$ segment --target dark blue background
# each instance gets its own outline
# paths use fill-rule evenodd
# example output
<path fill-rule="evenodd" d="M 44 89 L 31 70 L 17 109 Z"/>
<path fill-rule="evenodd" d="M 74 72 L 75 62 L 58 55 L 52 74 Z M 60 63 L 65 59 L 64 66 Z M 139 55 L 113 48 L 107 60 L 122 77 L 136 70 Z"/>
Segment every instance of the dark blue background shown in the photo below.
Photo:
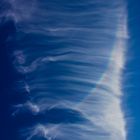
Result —
<path fill-rule="evenodd" d="M 14 120 L 12 119 L 11 114 L 12 111 L 11 106 L 15 103 L 19 102 L 25 98 L 18 95 L 17 93 L 13 93 L 12 84 L 13 86 L 14 81 L 18 79 L 18 78 L 22 78 L 22 75 L 18 75 L 15 72 L 11 62 L 11 57 L 9 56 L 10 50 L 11 48 L 7 47 L 7 43 L 6 41 L 9 36 L 14 36 L 16 31 L 13 21 L 6 21 L 2 18 L 0 25 L 0 112 L 1 110 L 0 117 L 0 139 L 3 140 L 14 140 L 18 139 L 17 133 L 18 129 L 18 125 L 16 125 Z M 139 84 L 140 75 L 139 71 L 140 67 L 140 5 L 139 7 L 140 3 L 138 0 L 132 1 L 134 0 L 129 0 L 128 3 L 128 26 L 130 37 L 129 42 L 129 46 L 128 57 L 129 59 L 127 64 L 126 73 L 132 73 L 128 79 L 129 80 L 125 83 L 133 86 L 126 88 L 126 94 L 128 94 L 127 105 L 128 109 L 128 113 L 130 113 L 130 115 L 128 115 L 128 120 L 130 116 L 130 120 L 127 121 L 130 122 L 130 126 L 128 138 L 130 140 L 140 140 L 140 108 L 140 82 Z M 9 42 L 12 47 L 12 43 L 15 44 L 13 42 Z"/>

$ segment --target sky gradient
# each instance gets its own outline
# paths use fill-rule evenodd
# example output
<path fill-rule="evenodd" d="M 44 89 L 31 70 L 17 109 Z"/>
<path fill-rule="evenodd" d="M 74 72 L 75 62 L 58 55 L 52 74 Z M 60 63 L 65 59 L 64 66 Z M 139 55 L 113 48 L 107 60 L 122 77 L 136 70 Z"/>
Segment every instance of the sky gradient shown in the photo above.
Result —
<path fill-rule="evenodd" d="M 29 1 L 17 0 L 2 0 L 0 3 L 0 60 L 1 67 L 0 72 L 0 106 L 1 110 L 0 129 L 0 139 L 7 140 L 72 140 L 128 140 L 139 140 L 140 121 L 139 100 L 139 71 L 140 49 L 139 45 L 140 27 L 140 10 L 138 1 L 112 0 L 108 1 L 88 0 L 59 0 L 61 1 L 53 0 L 42 1 L 34 0 Z"/>

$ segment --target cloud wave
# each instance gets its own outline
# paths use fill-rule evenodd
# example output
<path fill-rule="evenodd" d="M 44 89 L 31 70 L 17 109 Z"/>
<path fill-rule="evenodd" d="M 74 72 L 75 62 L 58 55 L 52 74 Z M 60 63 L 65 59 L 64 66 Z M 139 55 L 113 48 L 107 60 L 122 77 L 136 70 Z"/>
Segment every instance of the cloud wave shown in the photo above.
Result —
<path fill-rule="evenodd" d="M 127 134 L 125 114 L 122 108 L 123 88 L 122 78 L 125 65 L 126 53 L 126 44 L 128 36 L 127 25 L 127 12 L 125 5 L 125 1 L 119 0 L 118 1 L 112 0 L 108 2 L 104 0 L 103 1 L 97 0 L 81 0 L 77 1 L 73 0 L 69 1 L 60 0 L 59 2 L 55 0 L 49 0 L 45 1 L 33 0 L 29 2 L 20 0 L 9 0 L 10 9 L 5 11 L 0 17 L 5 16 L 9 19 L 13 20 L 16 27 L 16 34 L 13 38 L 14 46 L 7 45 L 12 48 L 12 55 L 13 65 L 17 73 L 21 75 L 15 84 L 14 90 L 20 95 L 21 94 L 26 96 L 25 100 L 20 103 L 13 105 L 14 111 L 12 115 L 21 134 L 21 139 L 31 140 L 35 139 L 58 140 L 94 140 L 126 140 Z"/>

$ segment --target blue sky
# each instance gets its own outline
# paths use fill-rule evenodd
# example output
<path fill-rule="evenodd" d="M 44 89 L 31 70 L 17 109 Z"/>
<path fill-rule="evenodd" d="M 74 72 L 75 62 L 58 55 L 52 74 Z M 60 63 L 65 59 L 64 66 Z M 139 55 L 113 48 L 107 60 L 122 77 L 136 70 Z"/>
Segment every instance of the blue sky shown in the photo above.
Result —
<path fill-rule="evenodd" d="M 127 69 L 127 73 L 130 73 L 130 77 L 128 78 L 128 82 L 130 85 L 131 86 L 127 89 L 128 99 L 128 106 L 129 110 L 128 111 L 130 119 L 130 127 L 128 139 L 131 140 L 140 140 L 140 101 L 140 92 L 139 94 L 140 88 L 140 82 L 139 84 L 140 75 L 139 71 L 140 67 L 139 60 L 140 62 L 140 1 L 138 0 L 129 0 L 128 7 L 128 25 L 130 37 L 129 44 L 128 60 Z"/>
<path fill-rule="evenodd" d="M 58 2 L 56 7 L 53 6 L 53 0 L 47 0 L 46 4 L 48 6 L 49 3 L 51 8 L 46 10 L 50 10 L 50 21 L 48 20 L 47 23 L 44 23 L 46 18 L 41 18 L 36 20 L 36 18 L 42 17 L 38 15 L 37 17 L 34 17 L 29 19 L 26 17 L 26 10 L 22 11 L 24 13 L 25 12 L 24 17 L 22 13 L 18 12 L 15 13 L 16 21 L 19 21 L 20 24 L 22 25 L 19 27 L 21 30 L 26 33 L 26 30 L 31 32 L 30 34 L 23 34 L 22 31 L 18 33 L 19 39 L 21 41 L 17 42 L 13 39 L 13 41 L 8 44 L 11 48 L 9 50 L 5 47 L 5 41 L 8 35 L 14 36 L 16 30 L 14 22 L 10 20 L 4 23 L 0 26 L 0 62 L 3 67 L 1 67 L 0 72 L 0 92 L 4 94 L 0 94 L 0 107 L 1 107 L 1 111 L 3 113 L 0 120 L 0 138 L 2 138 L 3 140 L 16 139 L 18 131 L 19 132 L 20 124 L 21 121 L 23 125 L 24 121 L 27 121 L 27 123 L 34 123 L 34 121 L 44 122 L 45 123 L 48 121 L 52 122 L 54 121 L 54 125 L 57 122 L 61 124 L 63 122 L 65 123 L 63 116 L 68 116 L 70 120 L 65 119 L 67 121 L 73 122 L 73 120 L 79 121 L 79 116 L 77 115 L 77 112 L 73 112 L 73 110 L 70 108 L 70 110 L 63 109 L 64 106 L 62 104 L 62 109 L 53 109 L 53 106 L 50 105 L 52 107 L 52 112 L 49 112 L 47 109 L 45 111 L 43 109 L 41 111 L 39 110 L 41 107 L 38 105 L 33 104 L 31 102 L 26 102 L 24 100 L 29 100 L 31 96 L 27 97 L 31 90 L 32 91 L 32 88 L 29 87 L 33 86 L 33 89 L 36 85 L 34 86 L 38 81 L 35 83 L 29 81 L 30 79 L 35 78 L 35 80 L 41 78 L 44 80 L 44 74 L 47 77 L 60 76 L 60 79 L 53 79 L 53 81 L 43 81 L 44 83 L 41 83 L 42 87 L 48 87 L 48 89 L 43 92 L 46 95 L 46 91 L 50 90 L 50 95 L 48 91 L 48 95 L 45 102 L 41 102 L 42 104 L 45 103 L 45 105 L 49 95 L 50 96 L 50 102 L 52 97 L 56 97 L 62 94 L 63 98 L 60 98 L 60 100 L 68 97 L 66 95 L 73 95 L 73 92 L 71 93 L 71 88 L 72 92 L 74 88 L 74 91 L 82 93 L 81 91 L 85 91 L 84 93 L 88 90 L 93 89 L 94 84 L 90 84 L 90 79 L 93 76 L 94 80 L 97 78 L 96 81 L 98 81 L 96 70 L 97 65 L 91 65 L 91 69 L 86 69 L 87 64 L 90 62 L 88 61 L 85 63 L 85 58 L 88 58 L 89 61 L 90 55 L 91 54 L 91 58 L 94 54 L 94 51 L 96 52 L 96 50 L 89 52 L 90 48 L 86 47 L 88 52 L 87 57 L 85 57 L 85 52 L 83 51 L 85 49 L 84 43 L 71 41 L 73 43 L 78 44 L 80 43 L 81 49 L 78 49 L 78 54 L 80 54 L 79 57 L 77 58 L 78 55 L 72 55 L 75 56 L 74 62 L 71 58 L 71 50 L 66 50 L 66 56 L 70 56 L 68 59 L 70 58 L 71 61 L 64 61 L 67 60 L 65 57 L 65 41 L 67 41 L 67 37 L 69 37 L 69 34 L 72 37 L 72 39 L 76 37 L 81 37 L 80 39 L 84 38 L 86 42 L 88 42 L 89 44 L 85 45 L 90 46 L 89 39 L 93 39 L 93 38 L 87 38 L 91 30 L 92 24 L 97 24 L 98 18 L 94 17 L 88 19 L 88 16 L 86 20 L 85 19 L 81 21 L 82 18 L 80 18 L 80 22 L 77 22 L 77 18 L 75 20 L 71 20 L 71 17 L 69 11 L 68 14 L 65 18 L 66 13 L 61 17 L 63 10 L 65 10 L 65 7 L 67 4 L 65 0 L 58 4 Z M 124 94 L 126 98 L 126 101 L 124 104 L 126 104 L 126 117 L 128 119 L 128 140 L 140 140 L 140 110 L 139 110 L 140 102 L 139 102 L 140 94 L 139 94 L 139 79 L 140 79 L 139 68 L 140 68 L 139 61 L 140 60 L 140 8 L 139 8 L 140 3 L 139 0 L 127 0 L 128 4 L 127 12 L 128 12 L 128 32 L 130 37 L 128 41 L 128 51 L 126 57 L 127 58 L 127 63 L 124 71 L 125 75 L 123 78 L 124 79 L 124 85 L 121 86 L 124 87 Z M 17 59 L 20 60 L 14 61 L 16 66 L 16 62 L 19 62 L 19 66 L 22 65 L 24 62 L 24 58 L 26 62 L 26 57 L 25 56 L 32 57 L 27 59 L 29 62 L 27 62 L 27 66 L 34 69 L 31 69 L 31 72 L 34 71 L 35 68 L 41 64 L 38 64 L 38 62 L 42 62 L 42 64 L 47 63 L 46 69 L 44 68 L 46 65 L 43 65 L 44 71 L 42 72 L 42 69 L 38 73 L 35 73 L 31 77 L 28 74 L 27 76 L 20 74 L 19 75 L 14 71 L 11 61 L 13 61 L 10 56 L 7 54 L 13 51 L 11 49 L 16 49 L 16 47 L 20 50 L 22 48 L 23 51 L 15 51 L 15 57 L 17 55 Z M 85 71 L 86 76 L 82 78 L 84 79 L 88 78 L 89 81 L 84 81 L 84 83 L 76 84 L 76 80 L 69 84 L 68 82 L 70 77 L 73 77 L 71 75 L 76 71 L 76 68 L 79 68 L 81 60 L 84 62 L 83 64 L 86 64 L 81 71 Z M 121 66 L 119 65 L 120 63 L 114 63 L 119 61 L 123 62 L 123 57 L 121 58 L 121 52 L 124 52 L 121 50 L 121 43 L 118 43 L 120 49 L 112 51 L 116 53 L 112 53 L 112 57 L 115 61 L 110 61 L 112 62 L 106 75 L 110 75 L 112 73 L 115 64 L 118 66 L 114 68 L 118 68 L 119 72 L 121 72 Z M 23 106 L 26 109 L 24 118 L 17 120 L 16 119 L 13 122 L 13 118 L 11 117 L 12 110 L 11 107 L 13 104 L 18 104 L 20 106 Z M 44 24 L 43 25 L 47 25 L 45 29 L 47 31 L 45 35 L 49 34 L 45 37 L 43 35 L 37 36 L 38 34 L 32 34 L 31 31 L 34 31 L 34 28 L 30 31 L 30 22 L 32 22 L 35 22 L 33 25 L 40 24 L 42 21 Z M 116 16 L 118 13 L 115 14 L 115 16 L 113 15 L 113 22 L 110 22 L 110 17 L 113 12 L 107 12 L 107 14 L 101 14 L 100 18 L 105 17 L 107 19 L 106 21 L 109 21 L 107 23 L 111 23 L 112 27 L 111 26 L 109 28 L 111 32 L 113 28 L 113 34 L 116 27 L 114 23 L 116 23 L 116 19 L 118 18 Z M 83 30 L 83 32 L 79 30 L 75 33 L 75 36 L 71 33 L 74 33 L 74 28 L 67 28 L 67 24 L 71 27 L 74 27 L 68 24 L 74 24 L 75 27 L 79 27 L 79 23 L 81 22 L 86 25 L 90 30 Z M 92 108 L 86 112 L 84 106 L 87 107 L 86 104 L 88 99 L 91 97 L 95 97 L 94 100 L 97 97 L 92 94 L 92 96 L 88 96 L 85 101 L 85 104 L 78 106 L 79 112 L 82 110 L 83 113 L 90 114 L 87 118 L 90 120 Z M 104 48 L 106 47 L 105 54 L 110 56 L 107 52 L 110 52 L 110 48 L 112 48 L 111 40 L 113 42 L 113 38 L 109 38 L 109 41 L 108 40 L 106 46 L 98 44 L 98 47 L 101 46 Z M 20 83 L 21 87 L 18 87 L 16 92 L 11 94 L 14 83 L 20 79 L 24 80 Z M 45 57 L 46 55 L 57 54 L 57 48 L 61 46 L 60 58 L 59 56 L 55 63 L 55 57 Z M 107 77 L 103 76 L 101 79 L 100 85 L 108 83 L 109 85 L 113 85 L 113 81 L 105 81 L 108 80 Z M 37 43 L 42 42 L 43 45 L 39 47 L 45 46 L 46 51 L 43 52 L 43 49 L 40 51 L 40 54 L 37 47 L 38 47 Z M 111 122 L 109 117 L 109 121 L 107 120 L 107 123 L 104 124 L 108 124 L 112 122 L 118 126 L 120 130 L 122 130 L 118 121 L 114 121 L 114 119 Z M 36 126 L 35 133 L 37 133 L 40 129 L 47 130 L 47 128 L 39 125 Z M 80 79 L 85 74 L 77 73 L 72 80 L 77 76 L 77 79 Z M 38 113 L 39 115 L 33 119 L 34 114 L 31 114 L 28 111 L 31 110 L 34 113 Z M 74 96 L 74 99 L 73 96 L 69 98 L 73 101 L 77 101 L 77 98 Z M 20 5 L 20 3 L 13 3 L 23 7 L 23 9 L 26 7 L 28 9 L 26 5 Z M 103 66 L 108 63 L 103 60 L 102 63 L 103 68 L 106 68 L 106 66 Z M 110 100 L 107 100 L 110 103 L 114 103 L 115 100 L 111 100 L 115 98 L 109 98 Z M 32 48 L 28 50 L 26 47 L 29 45 L 32 44 L 33 49 Z M 117 111 L 113 110 L 113 118 L 115 118 L 117 115 L 115 114 Z M 92 6 L 86 9 L 87 11 L 94 10 Z M 73 70 L 75 68 L 75 71 L 69 71 L 71 69 L 66 65 L 69 64 Z M 80 94 L 76 94 L 77 97 L 83 101 Z M 98 109 L 100 113 L 101 110 L 104 110 L 103 108 L 105 104 Z M 118 35 L 120 34 L 120 38 L 122 34 L 120 30 L 122 29 L 123 32 L 123 28 L 119 29 Z M 28 69 L 22 69 L 24 66 L 19 68 L 24 73 L 24 70 L 28 70 Z M 88 71 L 93 72 L 93 75 L 90 75 L 87 74 Z M 59 41 L 60 38 L 62 39 L 59 43 L 54 42 L 52 40 Z M 58 119 L 57 115 L 52 114 L 59 111 Z M 113 73 L 110 77 L 113 79 L 113 76 L 116 75 L 116 73 Z M 54 28 L 58 22 L 58 27 L 60 26 L 61 28 Z M 81 1 L 71 0 L 70 3 L 73 1 L 79 3 Z M 53 27 L 52 30 L 47 30 L 48 27 Z M 62 133 L 68 125 L 66 124 L 66 127 L 62 128 Z M 94 33 L 94 40 L 98 34 Z M 70 127 L 70 130 L 73 130 L 73 133 L 75 133 L 75 130 Z M 58 10 L 61 14 L 56 12 L 55 14 L 53 12 Z M 32 52 L 38 52 L 35 54 L 33 53 L 33 58 L 31 54 Z M 117 84 L 115 84 L 116 89 L 119 89 L 120 87 L 117 87 Z M 19 94 L 19 89 L 24 91 L 21 91 L 22 94 Z M 28 63 L 31 61 L 33 61 L 31 64 L 31 67 Z M 120 74 L 116 76 L 119 79 L 121 75 Z M 39 114 L 43 110 L 46 113 Z M 76 9 L 75 13 L 81 12 Z M 121 9 L 118 10 L 120 13 L 123 13 Z M 68 92 L 64 92 L 69 88 L 70 90 Z M 56 98 L 55 103 L 58 101 L 59 98 Z M 106 125 L 105 130 L 108 129 L 108 125 Z M 20 21 L 22 19 L 24 22 L 21 24 Z M 71 45 L 71 42 L 68 41 L 68 45 Z M 76 118 L 71 118 L 71 116 L 76 116 Z M 24 115 L 21 113 L 21 116 L 19 115 L 19 118 Z M 57 35 L 60 35 L 60 38 L 57 38 Z M 104 52 L 103 49 L 98 52 Z M 35 59 L 34 57 L 39 57 L 39 59 Z M 95 93 L 101 91 L 95 90 Z M 109 104 L 110 107 L 115 104 Z M 92 133 L 90 138 L 93 139 Z M 75 52 L 75 48 L 71 48 Z M 62 27 L 60 26 L 63 23 L 64 25 Z M 65 34 L 65 31 L 68 31 L 67 34 Z M 107 114 L 112 113 L 112 112 L 107 112 Z M 41 117 L 41 119 L 38 119 L 38 116 Z M 69 137 L 69 132 L 66 136 Z M 103 32 L 101 32 L 101 35 L 103 36 Z M 16 121 L 20 121 L 18 123 L 15 123 Z M 121 17 L 122 21 L 120 23 L 124 22 Z M 94 4 L 94 8 L 97 8 Z M 43 14 L 44 12 L 38 12 Z M 64 31 L 64 25 L 66 26 Z M 66 79 L 63 79 L 63 75 Z M 49 84 L 47 86 L 44 83 Z M 82 94 L 84 98 L 86 96 Z M 123 140 L 118 138 L 117 140 Z M 104 28 L 104 26 L 99 25 Z M 60 33 L 61 29 L 63 31 Z M 93 68 L 95 69 L 95 74 Z M 22 104 L 20 102 L 25 102 Z M 24 54 L 25 51 L 27 54 Z M 47 52 L 45 55 L 44 52 Z M 73 135 L 70 133 L 70 136 Z M 58 0 L 54 0 L 54 2 Z M 43 2 L 43 6 L 45 7 Z M 72 17 L 74 18 L 72 13 Z M 34 20 L 32 22 L 30 20 Z M 59 22 L 61 23 L 59 26 Z M 41 26 L 39 26 L 39 30 Z M 91 45 L 95 45 L 96 43 Z M 124 54 L 122 53 L 122 57 Z M 66 63 L 65 68 L 64 65 Z M 101 73 L 105 70 L 101 71 Z M 55 105 L 59 105 L 59 103 Z M 29 117 L 25 115 L 29 115 Z M 48 117 L 46 121 L 46 117 Z M 9 135 L 7 135 L 7 131 Z M 95 140 L 97 140 L 95 136 Z M 48 18 L 49 14 L 47 15 Z M 84 140 L 87 139 L 86 137 Z M 85 2 L 84 0 L 81 0 Z M 107 11 L 109 11 L 108 8 Z M 122 27 L 123 25 L 119 27 Z M 108 27 L 108 25 L 105 26 Z M 77 41 L 79 38 L 77 38 Z M 84 49 L 81 48 L 84 47 Z M 56 52 L 54 51 L 56 49 Z M 90 53 L 93 52 L 93 54 Z M 84 54 L 83 56 L 81 54 Z M 97 59 L 94 60 L 97 61 Z M 93 63 L 94 61 L 91 61 Z M 66 80 L 67 82 L 64 82 Z M 85 82 L 87 82 L 85 85 Z M 89 85 L 87 83 L 89 82 Z M 63 90 L 60 87 L 62 87 Z M 113 89 L 115 89 L 114 86 Z M 54 90 L 54 88 L 57 88 Z M 73 114 L 70 114 L 72 112 Z M 25 117 L 28 117 L 24 119 Z M 9 132 L 9 130 L 12 130 Z"/>

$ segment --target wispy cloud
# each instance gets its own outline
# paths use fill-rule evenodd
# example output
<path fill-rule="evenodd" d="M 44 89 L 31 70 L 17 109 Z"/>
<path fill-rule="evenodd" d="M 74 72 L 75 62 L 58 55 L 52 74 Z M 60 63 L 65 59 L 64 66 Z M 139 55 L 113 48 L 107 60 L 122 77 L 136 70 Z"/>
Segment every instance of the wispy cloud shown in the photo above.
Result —
<path fill-rule="evenodd" d="M 126 52 L 126 44 L 128 36 L 127 29 L 127 16 L 124 2 L 112 0 L 109 2 L 96 0 L 93 2 L 89 0 L 85 1 L 59 2 L 49 0 L 45 2 L 36 1 L 36 7 L 34 7 L 30 18 L 23 18 L 16 22 L 19 39 L 17 39 L 19 46 L 16 46 L 17 50 L 14 51 L 13 55 L 15 59 L 13 63 L 18 72 L 24 76 L 21 91 L 24 89 L 29 95 L 29 100 L 22 104 L 16 105 L 17 110 L 20 114 L 20 109 L 28 110 L 31 112 L 33 120 L 33 124 L 23 128 L 27 140 L 31 140 L 35 137 L 43 137 L 49 140 L 55 139 L 74 140 L 126 140 L 127 135 L 125 114 L 122 108 L 123 89 L 122 79 L 125 66 Z M 14 117 L 19 117 L 17 112 Z M 22 11 L 23 16 L 27 12 Z"/>

